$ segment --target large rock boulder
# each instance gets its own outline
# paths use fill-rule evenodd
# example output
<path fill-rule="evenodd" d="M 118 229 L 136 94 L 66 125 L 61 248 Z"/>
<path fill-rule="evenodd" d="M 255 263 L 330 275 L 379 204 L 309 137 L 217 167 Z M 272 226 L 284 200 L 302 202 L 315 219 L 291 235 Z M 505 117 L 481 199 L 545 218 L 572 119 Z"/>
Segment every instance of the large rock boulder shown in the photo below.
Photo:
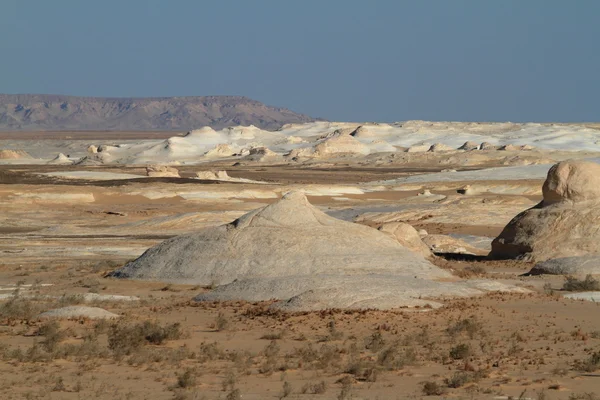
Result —
<path fill-rule="evenodd" d="M 585 276 L 589 274 L 596 275 L 600 275 L 600 254 L 590 254 L 592 255 L 573 257 L 564 257 L 547 260 L 536 264 L 529 273 L 532 275 L 544 274 L 561 275 Z"/>
<path fill-rule="evenodd" d="M 542 261 L 554 258 L 585 255 L 593 253 L 600 253 L 600 165 L 592 162 L 567 160 L 554 165 L 549 171 L 543 187 L 543 201 L 513 218 L 497 238 L 493 241 L 490 256 L 494 258 L 515 258 L 522 257 L 538 261 Z"/>
<path fill-rule="evenodd" d="M 548 173 L 547 178 L 543 185 L 542 190 L 544 201 L 544 205 L 548 205 L 556 203 L 577 203 L 589 201 L 600 201 L 600 164 L 585 161 L 575 160 L 570 160 L 558 163 L 551 167 Z"/>

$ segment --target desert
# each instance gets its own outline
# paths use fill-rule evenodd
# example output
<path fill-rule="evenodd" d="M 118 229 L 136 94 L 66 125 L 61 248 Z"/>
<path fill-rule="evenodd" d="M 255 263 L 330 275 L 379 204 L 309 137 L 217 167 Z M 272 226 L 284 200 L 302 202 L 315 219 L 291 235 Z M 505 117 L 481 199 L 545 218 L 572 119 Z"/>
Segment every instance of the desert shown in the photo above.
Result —
<path fill-rule="evenodd" d="M 517 124 L 408 121 L 391 124 L 334 123 L 318 121 L 283 126 L 273 131 L 247 126 L 145 135 L 141 133 L 103 139 L 103 132 L 84 134 L 78 139 L 51 132 L 16 139 L 13 133 L 0 134 L 1 229 L 0 314 L 2 321 L 2 398 L 242 399 L 528 398 L 587 399 L 597 395 L 600 336 L 596 298 L 600 298 L 596 223 L 600 128 L 590 124 Z"/>

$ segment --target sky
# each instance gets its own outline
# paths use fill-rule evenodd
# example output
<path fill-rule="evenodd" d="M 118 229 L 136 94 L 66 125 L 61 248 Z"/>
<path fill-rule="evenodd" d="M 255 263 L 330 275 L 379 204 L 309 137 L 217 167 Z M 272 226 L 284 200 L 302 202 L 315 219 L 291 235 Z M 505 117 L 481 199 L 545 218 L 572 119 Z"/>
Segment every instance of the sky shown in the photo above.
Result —
<path fill-rule="evenodd" d="M 370 0 L 237 0 L 0 0 L 0 93 L 39 93 L 115 97 L 242 95 L 270 104 L 328 120 L 389 122 L 416 119 L 432 120 L 573 122 L 600 121 L 600 0 L 559 1 L 553 0 L 468 0 Z"/>

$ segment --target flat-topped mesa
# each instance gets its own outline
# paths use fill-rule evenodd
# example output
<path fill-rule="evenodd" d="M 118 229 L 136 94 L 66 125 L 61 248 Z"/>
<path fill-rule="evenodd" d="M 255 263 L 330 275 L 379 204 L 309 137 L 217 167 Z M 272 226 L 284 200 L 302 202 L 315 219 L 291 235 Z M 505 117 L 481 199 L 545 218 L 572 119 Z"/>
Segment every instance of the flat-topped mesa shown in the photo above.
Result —
<path fill-rule="evenodd" d="M 600 165 L 592 162 L 568 160 L 557 163 L 551 167 L 542 188 L 543 201 L 534 207 L 521 213 L 511 220 L 501 233 L 492 243 L 491 258 L 519 258 L 523 257 L 537 261 L 543 261 L 553 258 L 577 256 L 600 253 Z"/>
<path fill-rule="evenodd" d="M 575 160 L 568 160 L 556 164 L 549 170 L 547 178 L 542 187 L 544 206 L 556 203 L 565 202 L 569 202 L 574 203 L 586 201 L 600 201 L 600 164 L 592 162 Z"/>

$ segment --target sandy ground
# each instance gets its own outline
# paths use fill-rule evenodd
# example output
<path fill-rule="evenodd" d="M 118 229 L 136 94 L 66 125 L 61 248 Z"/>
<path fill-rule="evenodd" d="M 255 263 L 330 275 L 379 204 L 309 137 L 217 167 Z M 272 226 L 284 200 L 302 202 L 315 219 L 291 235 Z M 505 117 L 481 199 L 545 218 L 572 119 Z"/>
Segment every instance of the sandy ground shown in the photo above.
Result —
<path fill-rule="evenodd" d="M 421 196 L 422 187 L 409 190 L 365 184 L 441 170 L 429 167 L 392 168 L 352 165 L 325 168 L 317 166 L 227 166 L 229 176 L 264 181 L 263 185 L 210 182 L 190 179 L 196 171 L 224 167 L 224 162 L 180 168 L 183 178 L 146 178 L 138 180 L 70 180 L 38 175 L 45 172 L 82 171 L 141 174 L 141 167 L 72 167 L 29 165 L 0 166 L 0 295 L 20 292 L 18 297 L 0 304 L 0 399 L 31 399 L 403 399 L 407 398 L 522 399 L 600 399 L 600 314 L 596 303 L 562 298 L 563 277 L 522 276 L 532 265 L 517 261 L 489 261 L 482 257 L 438 255 L 433 262 L 466 279 L 485 277 L 518 283 L 534 290 L 532 294 L 492 294 L 478 298 L 445 301 L 447 306 L 440 309 L 347 312 L 338 310 L 315 313 L 287 314 L 269 311 L 267 303 L 196 304 L 190 300 L 206 288 L 150 282 L 118 281 L 103 276 L 165 238 L 232 221 L 246 212 L 278 199 L 286 190 L 305 188 L 312 203 L 334 216 L 374 226 L 390 220 L 402 220 L 431 233 L 493 238 L 514 215 L 539 201 L 541 195 L 484 193 L 466 197 L 455 190 L 464 183 L 427 183 L 433 197 Z M 47 323 L 35 317 L 41 311 L 85 301 L 78 295 L 87 293 L 138 296 L 138 301 L 95 300 L 91 304 L 121 315 L 121 322 L 99 322 L 83 319 Z M 542 181 L 518 183 L 536 189 Z"/>

